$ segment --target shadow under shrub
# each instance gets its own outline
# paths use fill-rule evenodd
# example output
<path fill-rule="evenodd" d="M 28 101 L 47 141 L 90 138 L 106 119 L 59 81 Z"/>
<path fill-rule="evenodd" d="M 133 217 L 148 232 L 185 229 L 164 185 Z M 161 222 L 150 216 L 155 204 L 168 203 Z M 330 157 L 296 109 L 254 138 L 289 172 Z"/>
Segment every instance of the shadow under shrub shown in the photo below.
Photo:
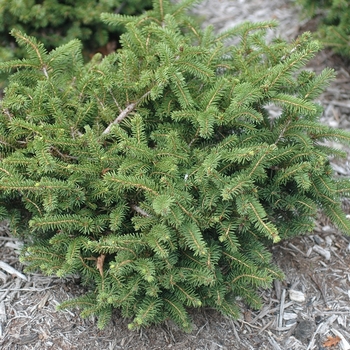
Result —
<path fill-rule="evenodd" d="M 113 308 L 120 308 L 124 317 L 131 317 L 130 329 L 172 319 L 188 332 L 192 325 L 185 308 L 209 306 L 236 318 L 240 312 L 234 301 L 240 296 L 253 308 L 260 308 L 261 302 L 256 292 L 258 287 L 268 287 L 275 278 L 283 278 L 282 274 L 272 263 L 266 246 L 281 239 L 313 230 L 317 210 L 321 209 L 344 232 L 350 233 L 349 221 L 341 209 L 340 198 L 349 195 L 349 180 L 336 180 L 327 159 L 331 155 L 344 156 L 343 152 L 323 145 L 324 139 L 350 142 L 350 134 L 318 123 L 323 109 L 313 101 L 323 90 L 334 73 L 327 68 L 319 75 L 301 69 L 320 48 L 307 32 L 290 44 L 280 40 L 266 44 L 265 31 L 276 26 L 275 22 L 244 23 L 221 34 L 214 34 L 212 26 L 200 31 L 183 12 L 193 0 L 174 5 L 166 1 L 153 0 L 154 9 L 138 17 L 105 14 L 101 17 L 109 26 L 125 24 L 126 32 L 121 38 L 122 49 L 103 58 L 97 54 L 89 64 L 83 64 L 80 41 L 74 40 L 48 53 L 35 39 L 17 31 L 12 32 L 19 44 L 27 48 L 28 58 L 1 64 L 1 70 L 13 70 L 1 107 L 0 218 L 9 218 L 13 233 L 26 239 L 27 244 L 20 257 L 29 271 L 38 270 L 59 276 L 79 274 L 91 291 L 84 296 L 63 302 L 60 308 L 79 306 L 82 316 L 98 315 L 100 328 L 108 322 Z M 271 118 L 269 105 L 277 105 L 281 111 L 278 117 Z M 241 38 L 237 46 L 225 46 L 225 39 Z"/>

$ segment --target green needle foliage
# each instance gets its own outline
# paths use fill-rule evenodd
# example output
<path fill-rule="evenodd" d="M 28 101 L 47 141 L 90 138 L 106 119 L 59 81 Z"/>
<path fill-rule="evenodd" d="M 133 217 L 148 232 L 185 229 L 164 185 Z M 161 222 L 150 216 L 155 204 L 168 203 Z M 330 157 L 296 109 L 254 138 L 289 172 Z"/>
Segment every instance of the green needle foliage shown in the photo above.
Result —
<path fill-rule="evenodd" d="M 297 2 L 303 6 L 306 12 L 306 15 L 310 16 L 321 15 L 321 22 L 318 27 L 317 34 L 324 45 L 333 49 L 337 53 L 345 57 L 350 58 L 350 8 L 348 0 L 297 0 Z"/>
<path fill-rule="evenodd" d="M 341 209 L 341 199 L 350 193 L 350 181 L 335 179 L 327 158 L 332 155 L 344 156 L 343 152 L 323 145 L 324 140 L 334 140 L 350 144 L 350 133 L 321 125 L 318 120 L 323 109 L 313 101 L 323 90 L 334 73 L 327 68 L 319 75 L 301 69 L 320 48 L 307 32 L 292 43 L 276 40 L 270 44 L 266 44 L 265 31 L 276 26 L 276 22 L 244 23 L 221 34 L 215 34 L 212 26 L 200 31 L 183 12 L 195 0 L 187 0 L 175 5 L 166 0 L 153 0 L 154 9 L 137 17 L 103 13 L 104 22 L 112 26 L 125 25 L 126 31 L 121 38 L 122 49 L 103 58 L 97 54 L 89 64 L 83 64 L 80 41 L 74 40 L 48 53 L 37 40 L 18 31 L 12 32 L 18 43 L 28 50 L 28 58 L 1 64 L 0 69 L 13 71 L 1 105 L 0 219 L 9 218 L 13 232 L 28 241 L 21 258 L 29 271 L 38 270 L 59 276 L 79 274 L 90 290 L 85 296 L 63 302 L 60 308 L 80 307 L 82 316 L 97 315 L 101 329 L 108 322 L 113 308 L 120 308 L 124 316 L 132 319 L 129 326 L 133 329 L 171 319 L 188 331 L 192 328 L 187 308 L 210 306 L 233 318 L 239 315 L 236 299 L 240 297 L 254 309 L 262 305 L 256 288 L 269 286 L 274 279 L 283 277 L 281 272 L 272 264 L 268 244 L 312 230 L 317 210 L 321 209 L 343 232 L 350 233 L 350 223 Z M 271 105 L 280 107 L 279 116 L 273 118 L 268 110 Z M 239 38 L 236 46 L 225 46 L 225 39 Z"/>

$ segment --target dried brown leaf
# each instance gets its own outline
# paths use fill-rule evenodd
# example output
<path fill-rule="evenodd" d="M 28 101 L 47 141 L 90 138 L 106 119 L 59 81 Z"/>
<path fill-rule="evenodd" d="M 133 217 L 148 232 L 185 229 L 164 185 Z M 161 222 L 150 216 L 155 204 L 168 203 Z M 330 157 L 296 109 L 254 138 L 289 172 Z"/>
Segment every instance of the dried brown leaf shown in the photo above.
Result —
<path fill-rule="evenodd" d="M 96 264 L 97 268 L 99 271 L 101 276 L 103 277 L 103 266 L 106 255 L 102 254 L 97 258 Z"/>
<path fill-rule="evenodd" d="M 323 343 L 324 348 L 325 347 L 332 347 L 338 345 L 338 344 L 341 340 L 342 339 L 338 336 L 332 337 L 333 336 L 328 336 L 327 339 L 328 340 Z"/>

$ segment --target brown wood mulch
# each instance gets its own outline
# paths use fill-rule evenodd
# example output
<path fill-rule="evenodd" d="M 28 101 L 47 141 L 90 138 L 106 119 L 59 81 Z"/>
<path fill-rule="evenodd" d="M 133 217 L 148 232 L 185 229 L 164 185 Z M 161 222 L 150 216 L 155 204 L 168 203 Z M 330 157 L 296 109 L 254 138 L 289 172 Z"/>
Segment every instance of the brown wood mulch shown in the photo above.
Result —
<path fill-rule="evenodd" d="M 128 321 L 122 318 L 117 309 L 110 324 L 102 331 L 97 330 L 95 317 L 82 320 L 77 310 L 57 312 L 55 308 L 61 301 L 83 294 L 84 289 L 75 278 L 60 279 L 36 274 L 26 275 L 22 273 L 23 267 L 17 259 L 21 243 L 10 235 L 5 225 L 0 226 L 0 350 L 55 349 L 98 349 L 102 350 L 123 349 L 153 350 L 160 349 L 193 350 L 201 349 L 244 350 L 315 350 L 350 350 L 350 237 L 341 234 L 320 214 L 314 233 L 310 235 L 298 237 L 284 241 L 272 247 L 275 262 L 285 272 L 285 281 L 276 281 L 270 289 L 260 291 L 264 304 L 262 310 L 250 310 L 242 303 L 241 307 L 242 313 L 238 321 L 227 318 L 210 309 L 191 310 L 194 328 L 191 334 L 184 333 L 171 322 L 138 331 L 130 332 L 127 327 Z M 245 20 L 255 21 L 276 19 L 281 23 L 275 34 L 293 40 L 300 32 L 315 28 L 315 21 L 301 20 L 300 9 L 289 0 L 206 0 L 193 11 L 201 15 L 218 30 L 224 30 Z M 350 71 L 348 63 L 328 50 L 323 50 L 307 67 L 318 72 L 325 67 L 334 67 L 338 76 L 318 101 L 325 107 L 322 122 L 331 126 L 350 130 Z M 350 173 L 350 150 L 334 143 L 334 147 L 343 147 L 348 153 L 348 159 L 330 161 L 337 176 L 349 177 Z M 344 208 L 350 219 L 350 202 L 344 201 Z"/>

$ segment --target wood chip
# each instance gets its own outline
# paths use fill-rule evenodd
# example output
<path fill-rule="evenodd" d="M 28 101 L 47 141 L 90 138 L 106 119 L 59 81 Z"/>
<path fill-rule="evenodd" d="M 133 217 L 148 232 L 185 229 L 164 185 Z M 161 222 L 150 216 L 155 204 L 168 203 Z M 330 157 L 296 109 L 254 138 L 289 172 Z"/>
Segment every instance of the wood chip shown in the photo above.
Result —
<path fill-rule="evenodd" d="M 3 282 L 5 284 L 7 280 L 8 276 L 9 275 L 7 275 L 1 271 L 0 272 L 0 278 Z"/>
<path fill-rule="evenodd" d="M 331 255 L 330 251 L 325 249 L 320 246 L 316 245 L 314 245 L 313 248 L 313 250 L 319 254 L 319 255 L 323 256 L 326 260 L 330 260 L 331 259 Z"/>
<path fill-rule="evenodd" d="M 0 268 L 1 268 L 7 272 L 12 275 L 14 275 L 26 281 L 27 281 L 27 277 L 23 274 L 18 271 L 8 264 L 2 261 L 0 261 Z"/>
<path fill-rule="evenodd" d="M 5 246 L 6 247 L 13 249 L 16 252 L 20 252 L 23 247 L 23 242 L 17 241 L 10 241 L 6 243 Z"/>
<path fill-rule="evenodd" d="M 295 313 L 293 313 L 285 312 L 283 315 L 283 319 L 286 320 L 292 320 L 297 318 L 299 316 Z"/>
<path fill-rule="evenodd" d="M 1 303 L 0 301 L 0 339 L 3 335 L 3 332 L 4 326 L 7 320 L 5 304 L 3 300 Z"/>
<path fill-rule="evenodd" d="M 284 289 L 283 289 L 281 297 L 280 309 L 279 312 L 278 327 L 281 328 L 282 328 L 283 317 L 284 311 L 284 307 L 286 290 Z"/>
<path fill-rule="evenodd" d="M 44 307 L 48 300 L 51 295 L 51 293 L 52 292 L 48 291 L 43 298 L 42 298 L 37 306 L 38 309 L 42 309 Z"/>

